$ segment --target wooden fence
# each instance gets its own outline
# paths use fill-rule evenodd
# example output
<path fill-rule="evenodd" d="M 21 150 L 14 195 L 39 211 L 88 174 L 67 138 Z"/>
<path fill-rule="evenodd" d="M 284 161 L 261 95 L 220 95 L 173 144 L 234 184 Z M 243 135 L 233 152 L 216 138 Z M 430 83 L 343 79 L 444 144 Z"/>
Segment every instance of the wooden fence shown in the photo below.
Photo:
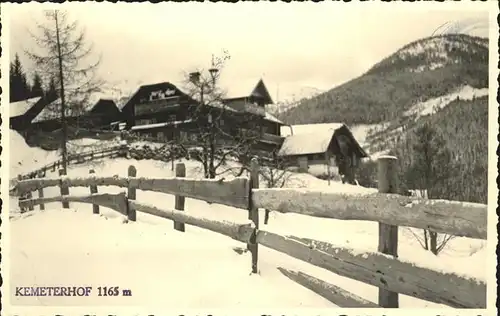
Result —
<path fill-rule="evenodd" d="M 116 145 L 108 148 L 93 150 L 71 155 L 68 155 L 67 160 L 68 164 L 75 163 L 81 163 L 87 160 L 102 159 L 102 158 L 111 157 L 118 155 L 122 150 L 122 152 L 127 149 L 122 145 Z M 25 174 L 18 175 L 18 179 L 25 179 L 34 178 L 40 175 L 41 172 L 44 176 L 48 170 L 54 172 L 59 169 L 62 165 L 62 159 L 59 159 L 40 168 Z"/>
<path fill-rule="evenodd" d="M 398 293 L 456 308 L 486 308 L 486 286 L 484 282 L 417 266 L 398 259 L 397 248 L 398 226 L 414 227 L 449 234 L 479 239 L 487 239 L 487 205 L 441 200 L 427 200 L 393 194 L 397 190 L 396 157 L 380 157 L 379 162 L 379 193 L 367 194 L 354 194 L 314 191 L 302 189 L 258 189 L 259 167 L 256 159 L 252 159 L 251 178 L 240 177 L 229 181 L 209 179 L 198 180 L 186 178 L 184 164 L 176 164 L 176 178 L 138 178 L 135 166 L 130 166 L 126 177 L 95 177 L 91 170 L 89 177 L 80 178 L 63 177 L 56 179 L 28 179 L 17 182 L 16 189 L 20 194 L 39 190 L 39 197 L 19 201 L 19 206 L 24 209 L 53 202 L 62 202 L 65 209 L 72 202 L 93 203 L 93 213 L 98 214 L 100 206 L 112 209 L 135 221 L 137 212 L 150 214 L 174 221 L 174 230 L 185 231 L 185 225 L 192 225 L 213 231 L 245 243 L 252 256 L 251 269 L 254 274 L 258 269 L 258 245 L 267 247 L 335 273 L 379 288 L 379 299 L 377 303 L 371 302 L 336 286 L 302 272 L 277 267 L 284 275 L 341 307 L 378 307 L 399 308 Z M 259 209 L 267 209 L 285 213 L 290 212 L 312 216 L 345 220 L 379 221 L 379 252 L 361 252 L 312 239 L 279 235 L 259 228 Z M 249 223 L 243 225 L 195 217 L 185 210 L 184 198 L 192 198 L 248 210 Z M 159 208 L 136 200 L 136 189 L 171 194 L 176 196 L 174 209 Z M 128 194 L 98 194 L 98 186 L 118 186 L 128 189 Z M 69 196 L 69 187 L 90 187 L 90 194 L 83 196 Z M 61 196 L 43 197 L 43 188 L 58 185 L 61 189 Z"/>

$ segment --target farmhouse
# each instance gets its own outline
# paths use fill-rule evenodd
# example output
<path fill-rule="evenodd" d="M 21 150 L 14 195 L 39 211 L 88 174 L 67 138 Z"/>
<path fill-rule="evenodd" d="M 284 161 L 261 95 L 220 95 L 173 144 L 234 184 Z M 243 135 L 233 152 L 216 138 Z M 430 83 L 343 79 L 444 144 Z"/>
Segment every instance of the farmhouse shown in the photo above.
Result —
<path fill-rule="evenodd" d="M 265 150 L 277 149 L 281 144 L 284 138 L 280 136 L 280 128 L 285 124 L 265 111 L 265 105 L 273 102 L 262 80 L 260 80 L 254 88 L 246 93 L 237 97 L 233 96 L 200 108 L 198 101 L 183 92 L 172 83 L 166 82 L 141 86 L 124 105 L 121 110 L 128 129 L 132 131 L 161 141 L 178 140 L 185 142 L 196 142 L 200 132 L 200 127 L 207 123 L 211 117 L 217 117 L 219 126 L 227 135 L 236 136 L 244 132 L 258 133 L 261 139 L 257 144 L 258 149 Z M 217 141 L 228 141 L 222 139 Z"/>
<path fill-rule="evenodd" d="M 43 97 L 35 97 L 24 100 L 10 103 L 9 110 L 9 124 L 10 128 L 19 131 L 23 131 L 30 128 L 31 123 L 34 118 L 43 110 L 45 106 L 49 103 L 47 99 Z"/>
<path fill-rule="evenodd" d="M 361 158 L 369 157 L 354 137 L 348 127 L 344 124 L 330 124 L 328 129 L 316 132 L 293 134 L 286 137 L 277 155 L 287 160 L 289 164 L 297 166 L 301 172 L 307 172 L 310 165 L 323 164 L 328 166 L 335 165 L 339 167 L 339 172 L 347 182 L 354 183 L 355 171 L 359 165 Z"/>

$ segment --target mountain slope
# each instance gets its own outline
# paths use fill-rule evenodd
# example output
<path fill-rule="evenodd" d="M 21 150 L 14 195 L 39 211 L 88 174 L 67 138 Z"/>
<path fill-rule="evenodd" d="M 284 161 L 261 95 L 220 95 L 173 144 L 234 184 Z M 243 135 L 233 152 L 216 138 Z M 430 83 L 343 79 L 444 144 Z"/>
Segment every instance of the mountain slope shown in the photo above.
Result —
<path fill-rule="evenodd" d="M 419 40 L 407 45 L 371 68 L 368 72 L 361 76 L 315 97 L 304 100 L 297 106 L 280 115 L 280 119 L 293 124 L 343 122 L 349 125 L 362 124 L 373 124 L 389 121 L 399 117 L 417 103 L 448 94 L 462 86 L 466 85 L 476 88 L 484 88 L 488 86 L 488 40 L 482 38 L 465 35 L 441 35 Z"/>

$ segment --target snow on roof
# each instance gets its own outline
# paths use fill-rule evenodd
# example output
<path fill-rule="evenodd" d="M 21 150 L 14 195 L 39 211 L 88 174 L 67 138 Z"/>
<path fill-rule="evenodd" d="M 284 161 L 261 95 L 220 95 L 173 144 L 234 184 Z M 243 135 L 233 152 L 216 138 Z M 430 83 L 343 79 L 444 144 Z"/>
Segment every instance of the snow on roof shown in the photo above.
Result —
<path fill-rule="evenodd" d="M 60 98 L 59 98 L 54 101 L 46 105 L 43 109 L 32 121 L 32 123 L 36 123 L 41 122 L 47 120 L 53 119 L 56 117 L 58 117 L 59 113 L 56 113 L 55 110 L 60 108 Z"/>
<path fill-rule="evenodd" d="M 38 102 L 40 101 L 41 97 L 33 97 L 35 98 L 31 98 L 15 102 L 10 103 L 9 110 L 9 118 L 11 118 L 24 115 L 30 109 Z"/>
<path fill-rule="evenodd" d="M 32 121 L 32 123 L 36 123 L 57 118 L 60 114 L 61 103 L 61 99 L 59 98 L 46 105 L 43 109 Z M 109 100 L 114 102 L 113 100 L 102 98 L 102 94 L 96 93 L 89 96 L 85 103 L 86 103 L 86 108 L 82 110 L 86 113 L 90 111 L 98 102 L 100 100 L 108 101 Z M 72 112 L 74 110 L 67 106 L 66 111 L 66 116 L 69 117 L 76 116 Z"/>
<path fill-rule="evenodd" d="M 158 128 L 164 127 L 166 126 L 177 125 L 179 124 L 192 122 L 192 119 L 187 119 L 189 120 L 177 121 L 166 122 L 151 124 L 147 124 L 134 126 L 130 129 L 134 131 L 137 130 L 144 130 Z"/>
<path fill-rule="evenodd" d="M 284 123 L 274 116 L 267 112 L 265 112 L 265 119 L 267 119 L 267 120 L 282 124 L 286 124 Z"/>
<path fill-rule="evenodd" d="M 331 129 L 321 133 L 306 133 L 290 135 L 286 137 L 278 153 L 278 156 L 287 156 L 296 155 L 313 154 L 326 152 L 335 132 L 335 129 Z"/>

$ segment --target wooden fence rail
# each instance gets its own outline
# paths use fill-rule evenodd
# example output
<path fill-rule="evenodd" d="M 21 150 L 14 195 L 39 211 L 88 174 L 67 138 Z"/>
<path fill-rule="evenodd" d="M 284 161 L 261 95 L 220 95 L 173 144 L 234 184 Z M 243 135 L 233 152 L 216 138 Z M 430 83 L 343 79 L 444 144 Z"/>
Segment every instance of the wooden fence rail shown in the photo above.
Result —
<path fill-rule="evenodd" d="M 295 213 L 317 217 L 345 220 L 353 220 L 374 221 L 392 225 L 428 229 L 435 232 L 480 239 L 487 239 L 487 206 L 482 204 L 443 200 L 426 200 L 414 197 L 410 197 L 393 194 L 374 193 L 370 194 L 360 194 L 329 192 L 323 192 L 318 190 L 278 188 L 267 188 L 252 191 L 252 202 L 259 208 L 264 208 L 283 213 Z"/>
<path fill-rule="evenodd" d="M 115 155 L 121 151 L 119 150 L 123 150 L 123 145 L 118 145 L 107 148 L 95 150 L 92 150 L 72 155 L 68 155 L 68 165 L 72 162 L 81 162 L 88 158 L 91 160 L 100 159 L 111 156 Z M 54 172 L 59 169 L 60 166 L 62 166 L 62 159 L 53 162 L 45 165 L 40 168 L 25 174 L 20 175 L 22 179 L 26 179 L 33 178 L 40 173 L 40 172 L 44 174 L 48 171 L 52 171 Z"/>
<path fill-rule="evenodd" d="M 258 272 L 258 244 L 267 247 L 335 273 L 379 288 L 379 303 L 368 301 L 338 287 L 301 272 L 278 268 L 285 276 L 342 307 L 399 307 L 398 293 L 457 308 L 486 308 L 486 286 L 484 282 L 417 266 L 399 259 L 397 255 L 397 226 L 404 226 L 428 229 L 434 231 L 475 238 L 486 239 L 486 205 L 439 200 L 429 200 L 399 196 L 384 192 L 391 192 L 397 184 L 391 178 L 395 171 L 392 165 L 394 158 L 386 157 L 380 160 L 379 178 L 379 194 L 345 194 L 296 189 L 258 189 L 258 165 L 255 158 L 252 162 L 250 178 L 237 178 L 227 181 L 208 179 L 201 180 L 185 178 L 185 166 L 177 163 L 176 178 L 137 178 L 137 171 L 132 165 L 127 172 L 128 177 L 96 177 L 94 173 L 88 177 L 73 178 L 69 177 L 20 180 L 15 189 L 23 194 L 37 190 L 42 193 L 39 197 L 20 200 L 18 205 L 23 209 L 54 202 L 76 202 L 94 204 L 94 213 L 99 214 L 99 206 L 110 208 L 135 221 L 137 212 L 144 213 L 172 220 L 176 230 L 185 231 L 184 224 L 200 227 L 226 236 L 246 244 L 252 255 L 251 269 L 253 273 Z M 345 220 L 362 220 L 379 222 L 379 252 L 361 252 L 344 247 L 338 247 L 326 242 L 292 236 L 284 236 L 259 229 L 258 208 Z M 248 224 L 238 224 L 222 221 L 204 219 L 189 214 L 180 198 L 190 198 L 208 201 L 247 210 L 250 218 Z M 136 189 L 176 195 L 176 203 L 173 209 L 160 208 L 136 200 Z M 72 196 L 67 193 L 54 197 L 43 197 L 43 189 L 50 186 L 71 187 L 91 187 L 91 194 L 86 196 Z M 97 194 L 97 186 L 115 186 L 127 188 L 128 194 Z"/>

